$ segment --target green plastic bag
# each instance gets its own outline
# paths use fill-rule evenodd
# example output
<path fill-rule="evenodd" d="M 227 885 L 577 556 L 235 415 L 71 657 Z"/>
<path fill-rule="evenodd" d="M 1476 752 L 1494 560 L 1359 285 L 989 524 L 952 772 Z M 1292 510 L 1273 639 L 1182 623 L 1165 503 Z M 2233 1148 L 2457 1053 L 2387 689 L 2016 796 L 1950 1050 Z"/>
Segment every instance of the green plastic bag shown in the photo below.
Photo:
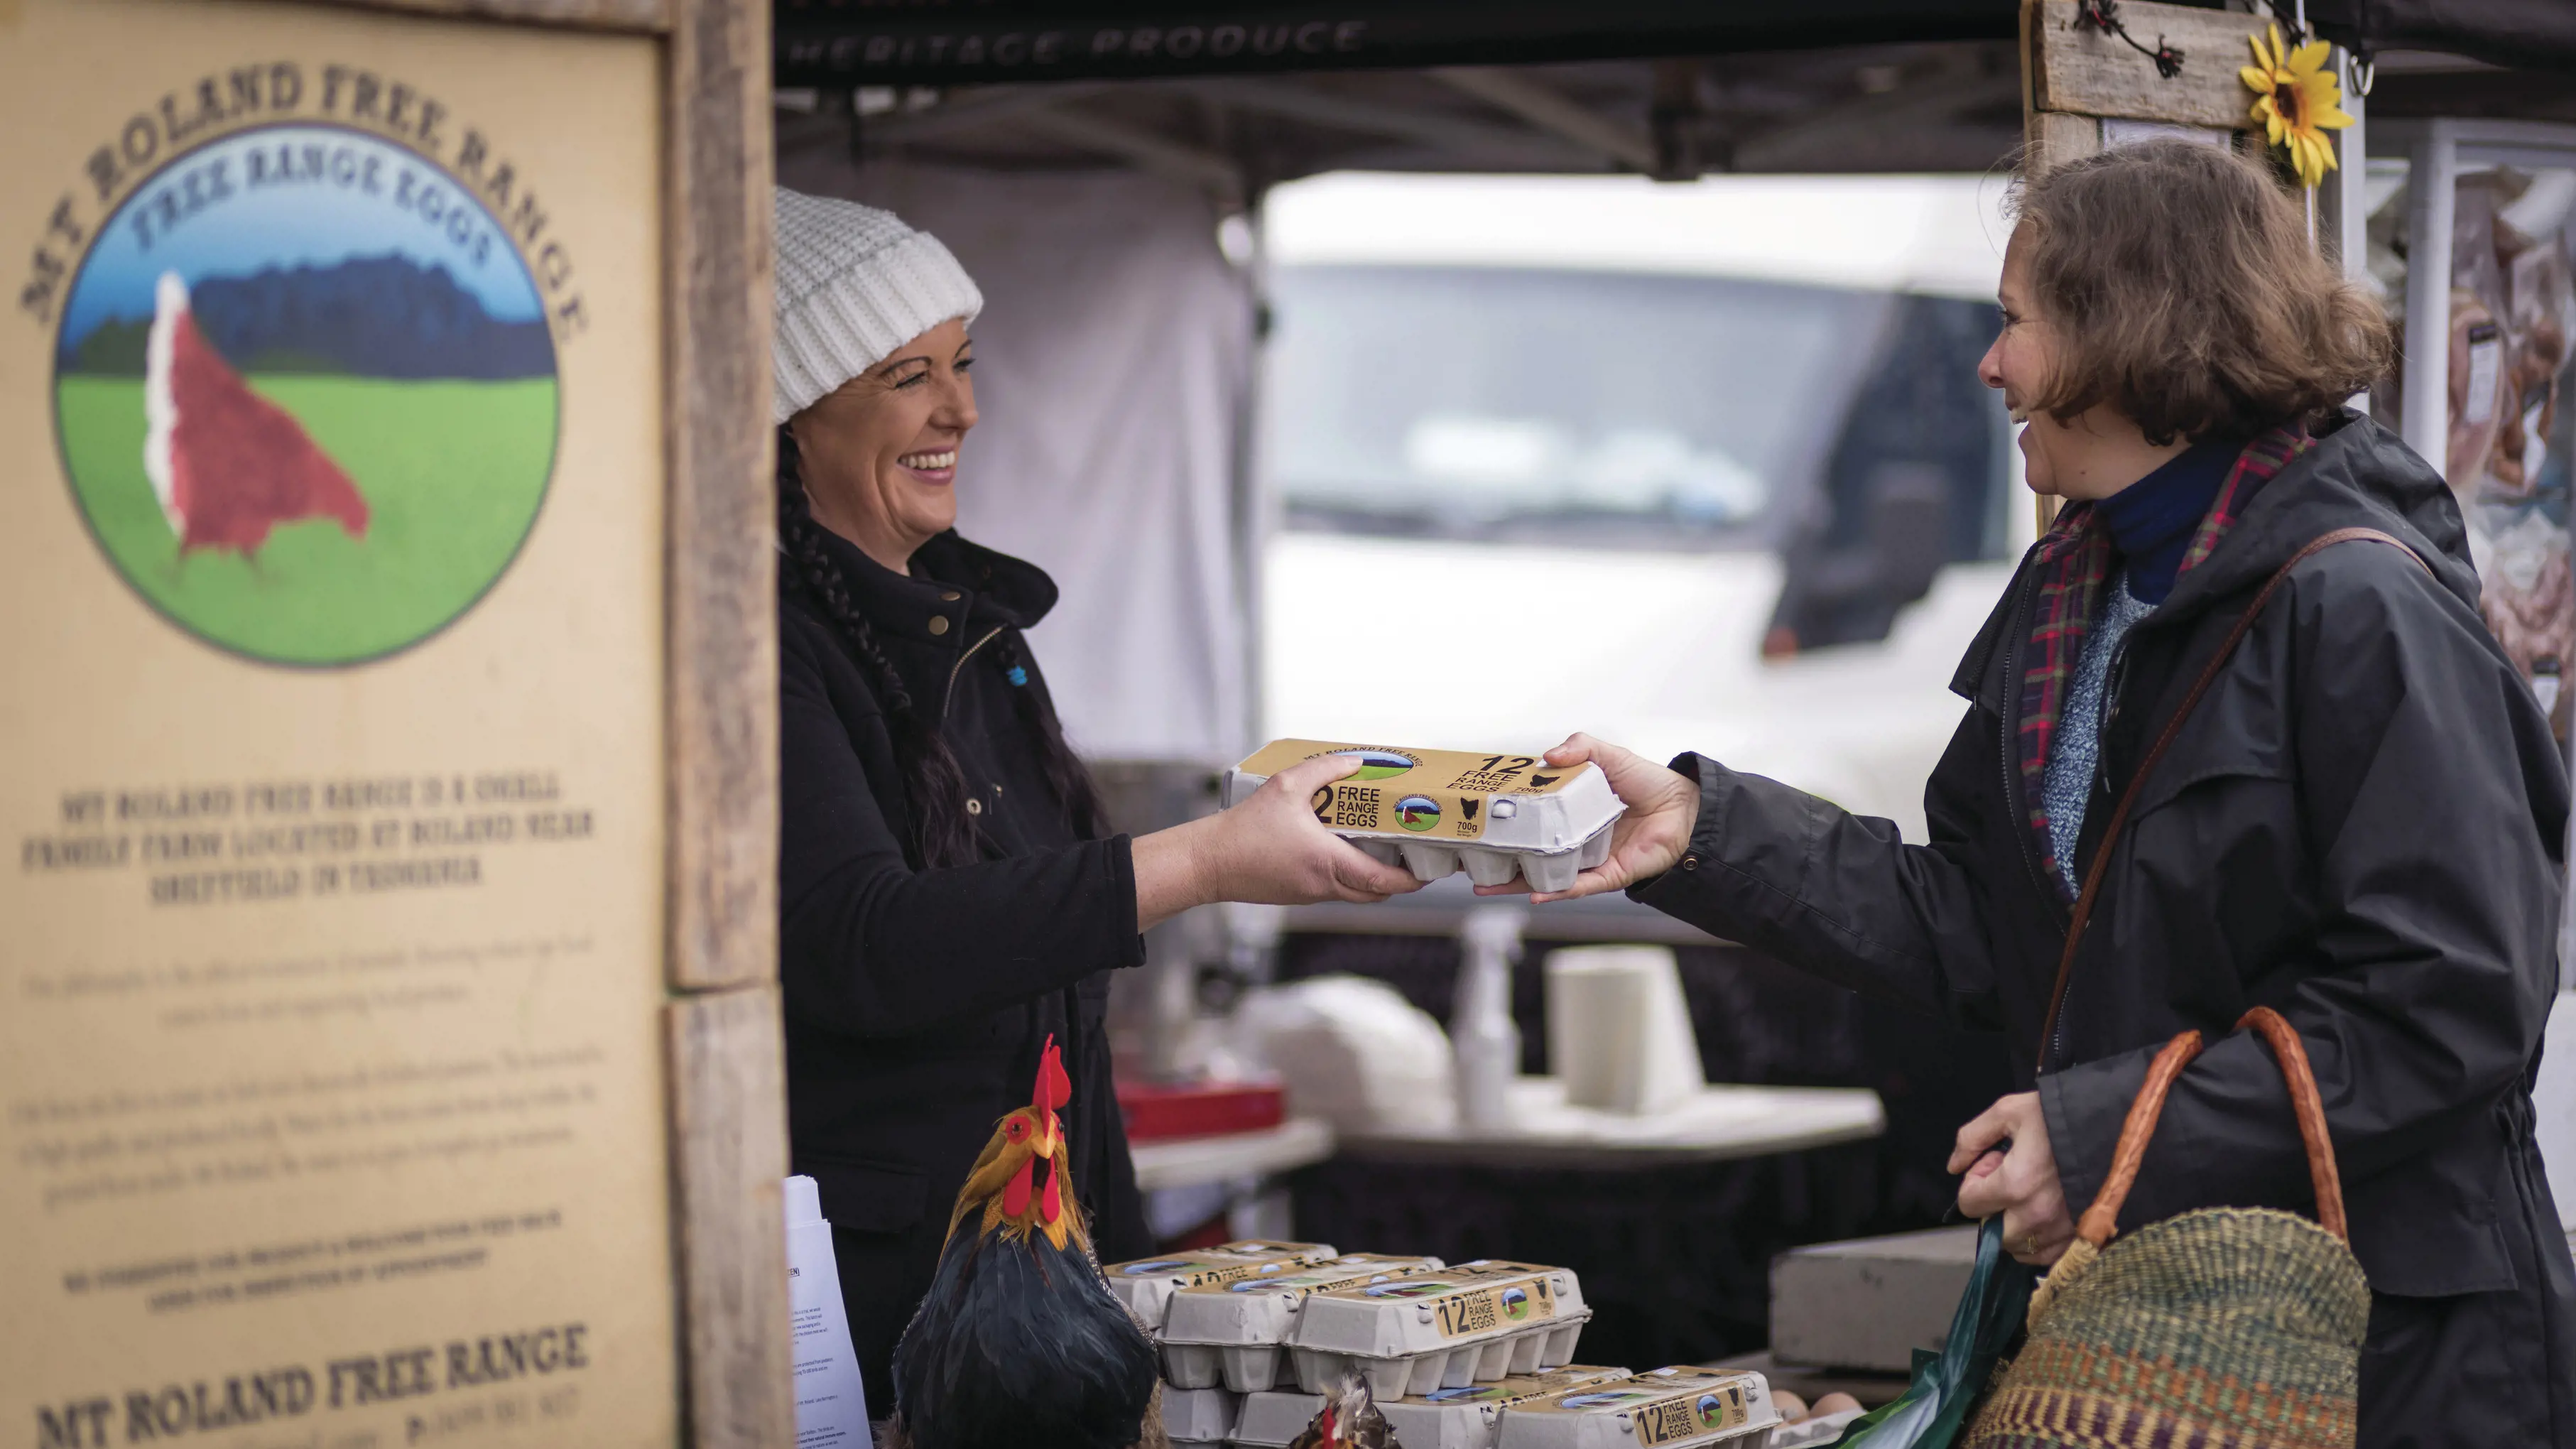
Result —
<path fill-rule="evenodd" d="M 1958 1437 L 2003 1352 L 2021 1328 L 2038 1271 L 2007 1257 L 2002 1247 L 2002 1218 L 2000 1213 L 1982 1223 L 1972 1275 L 1954 1313 L 1946 1344 L 1939 1353 L 1915 1350 L 1911 1381 L 1903 1394 L 1849 1424 L 1833 1449 L 1947 1449 Z"/>

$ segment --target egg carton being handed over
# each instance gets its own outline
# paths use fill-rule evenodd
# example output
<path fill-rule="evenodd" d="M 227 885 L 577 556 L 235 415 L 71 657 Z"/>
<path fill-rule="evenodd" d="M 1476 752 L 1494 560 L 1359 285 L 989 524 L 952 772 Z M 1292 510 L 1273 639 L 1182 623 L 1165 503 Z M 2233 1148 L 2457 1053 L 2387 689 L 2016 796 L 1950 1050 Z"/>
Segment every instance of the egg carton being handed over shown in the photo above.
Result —
<path fill-rule="evenodd" d="M 1339 1255 L 1330 1244 L 1243 1240 L 1156 1258 L 1105 1265 L 1103 1275 L 1113 1294 L 1142 1320 L 1149 1332 L 1159 1335 L 1171 1297 L 1182 1289 L 1207 1283 L 1227 1283 L 1248 1278 L 1286 1274 Z"/>
<path fill-rule="evenodd" d="M 1197 1285 L 1172 1294 L 1161 1334 L 1167 1381 L 1181 1389 L 1207 1389 L 1221 1382 L 1236 1394 L 1269 1390 L 1278 1384 L 1285 1344 L 1304 1302 L 1314 1293 L 1367 1286 L 1445 1266 L 1439 1258 L 1351 1254 L 1283 1274 L 1246 1277 L 1230 1283 Z"/>
<path fill-rule="evenodd" d="M 1290 1341 L 1299 1386 L 1309 1392 L 1327 1392 L 1348 1371 L 1365 1376 L 1374 1397 L 1389 1400 L 1560 1368 L 1572 1360 L 1582 1324 L 1590 1318 L 1576 1275 L 1569 1269 L 1481 1259 L 1460 1268 L 1308 1297 Z"/>
<path fill-rule="evenodd" d="M 1326 827 L 1386 864 L 1402 864 L 1420 880 L 1435 881 L 1463 868 L 1479 886 L 1502 886 L 1518 877 L 1537 892 L 1568 889 L 1579 871 L 1607 862 L 1613 825 L 1624 809 L 1600 769 L 1588 763 L 1566 770 L 1552 769 L 1538 756 L 1410 749 L 1290 739 L 1272 742 L 1226 773 L 1223 802 L 1229 807 L 1249 797 L 1270 776 L 1305 759 L 1323 755 L 1355 756 L 1361 764 L 1353 774 L 1319 789 L 1308 804 Z"/>
<path fill-rule="evenodd" d="M 1773 1404 L 1766 1381 L 1760 1373 L 1677 1366 L 1650 1371 L 1623 1382 L 1580 1388 L 1516 1404 L 1502 1411 L 1496 1449 L 1696 1449 L 1723 1444 L 1728 1449 L 1765 1449 L 1782 1416 Z"/>

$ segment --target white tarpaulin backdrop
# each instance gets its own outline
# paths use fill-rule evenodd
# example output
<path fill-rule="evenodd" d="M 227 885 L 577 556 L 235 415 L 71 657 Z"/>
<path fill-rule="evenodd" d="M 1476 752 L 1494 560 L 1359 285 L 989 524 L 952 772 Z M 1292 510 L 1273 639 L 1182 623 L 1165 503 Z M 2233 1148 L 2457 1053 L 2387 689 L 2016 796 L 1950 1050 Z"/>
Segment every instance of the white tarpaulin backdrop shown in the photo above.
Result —
<path fill-rule="evenodd" d="M 1201 194 L 1137 173 L 1003 174 L 873 163 L 864 171 L 833 155 L 782 156 L 781 184 L 889 208 L 946 243 L 980 285 L 987 307 L 974 328 L 979 424 L 961 450 L 959 529 L 966 537 L 1045 567 L 1063 590 L 1060 605 L 1031 636 L 1074 745 L 1091 758 L 1233 762 L 1250 748 L 1250 657 L 1234 483 L 1255 345 L 1252 284 L 1217 248 L 1217 213 Z"/>

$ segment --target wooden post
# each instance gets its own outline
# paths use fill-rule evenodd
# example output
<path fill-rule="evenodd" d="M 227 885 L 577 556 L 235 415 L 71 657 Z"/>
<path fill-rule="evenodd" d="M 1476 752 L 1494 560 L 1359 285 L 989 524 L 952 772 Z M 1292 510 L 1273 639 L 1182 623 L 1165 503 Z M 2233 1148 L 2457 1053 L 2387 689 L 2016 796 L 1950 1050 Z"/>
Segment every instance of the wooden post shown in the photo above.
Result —
<path fill-rule="evenodd" d="M 668 215 L 669 456 L 666 603 L 669 632 L 671 1153 L 688 1429 L 699 1449 L 791 1445 L 795 1434 L 781 1182 L 788 1168 L 783 1054 L 776 966 L 778 791 L 773 435 L 770 423 L 772 183 L 770 7 L 766 0 L 670 0 Z"/>
<path fill-rule="evenodd" d="M 2130 35 L 2150 50 L 2166 45 L 2183 53 L 2181 69 L 2171 77 L 2161 75 L 2154 60 L 2118 37 L 2080 23 L 2078 0 L 2022 0 L 2019 15 L 2025 134 L 2022 175 L 2034 179 L 2056 166 L 2097 153 L 2128 134 L 2201 132 L 2220 142 L 2249 124 L 2252 101 L 2236 71 L 2252 59 L 2248 41 L 2268 23 L 2260 17 L 2137 0 L 2126 0 L 2117 11 Z M 2058 499 L 2036 498 L 2039 528 L 2044 533 L 2056 518 Z"/>

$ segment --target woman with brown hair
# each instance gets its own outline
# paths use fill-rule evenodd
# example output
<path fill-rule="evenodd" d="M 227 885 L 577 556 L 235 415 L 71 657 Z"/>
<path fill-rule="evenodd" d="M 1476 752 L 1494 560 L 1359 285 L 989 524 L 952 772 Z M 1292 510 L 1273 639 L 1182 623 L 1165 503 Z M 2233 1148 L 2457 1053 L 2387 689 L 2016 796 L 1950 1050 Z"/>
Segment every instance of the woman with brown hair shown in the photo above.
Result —
<path fill-rule="evenodd" d="M 2541 709 L 2482 624 L 2461 516 L 2441 478 L 2383 427 L 2339 404 L 2388 366 L 2389 332 L 2378 308 L 2310 250 L 2295 206 L 2260 169 L 2226 152 L 2171 140 L 2076 161 L 2022 187 L 2001 283 L 2002 331 L 1979 369 L 2020 420 L 2029 485 L 2066 503 L 1968 652 L 1952 684 L 1970 705 L 1926 792 L 1929 841 L 1693 754 L 1664 767 L 1582 735 L 1549 754 L 1551 764 L 1598 761 L 1629 806 L 1611 858 L 1565 896 L 1613 889 L 1844 984 L 2003 1033 L 2029 1090 L 2005 1097 L 1961 1131 L 1952 1163 L 1970 1216 L 2003 1215 L 2006 1245 L 2027 1263 L 2054 1262 L 2104 1179 L 2124 1117 L 2158 1046 L 2195 1027 L 2215 1043 L 2180 1076 L 2120 1222 L 2124 1230 L 2202 1205 L 2302 1207 L 2310 1184 L 2280 1072 L 2237 1018 L 2259 1004 L 2287 1016 L 2312 1059 L 2343 1175 L 2351 1242 L 2374 1292 L 2360 1382 L 2362 1444 L 2576 1444 L 2576 1276 L 2533 1142 L 2530 1084 L 2553 991 L 2567 777 Z M 2396 539 L 2325 547 L 2297 562 L 2231 655 L 2222 646 L 2264 583 L 2321 536 L 2358 526 Z M 2211 683 L 2121 811 L 2152 749 L 2213 660 Z"/>

